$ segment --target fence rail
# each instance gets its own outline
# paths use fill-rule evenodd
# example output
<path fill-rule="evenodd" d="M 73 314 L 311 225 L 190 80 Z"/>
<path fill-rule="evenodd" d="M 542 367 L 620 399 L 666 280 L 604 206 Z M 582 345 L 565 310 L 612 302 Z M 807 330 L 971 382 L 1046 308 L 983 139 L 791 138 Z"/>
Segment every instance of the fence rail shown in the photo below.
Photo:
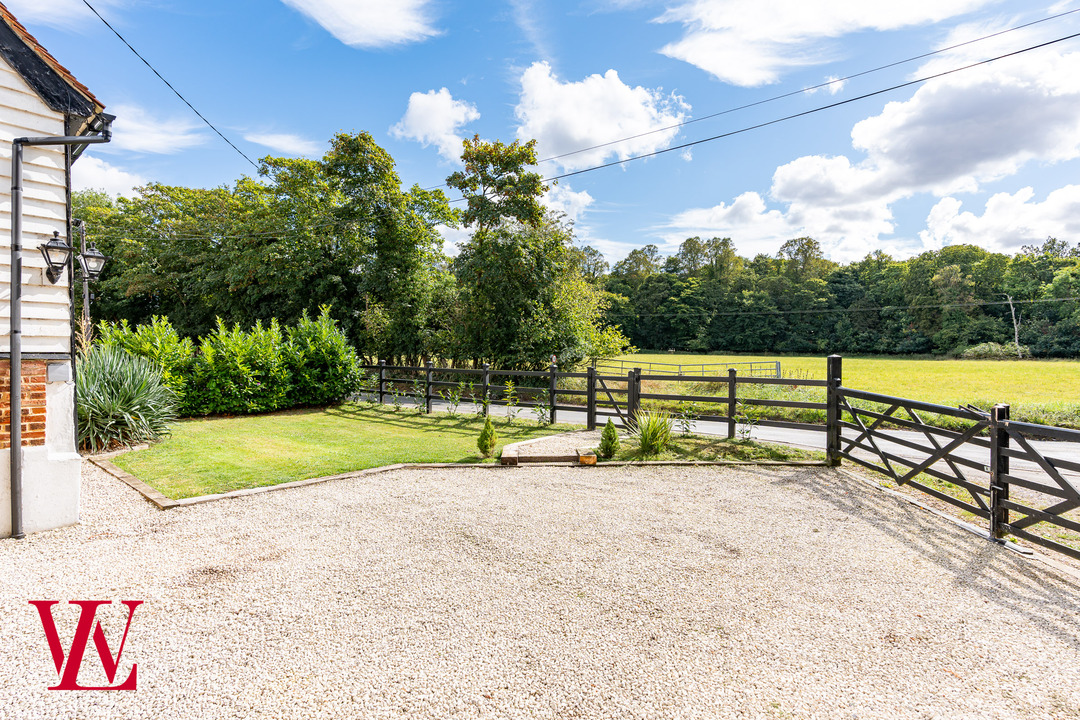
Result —
<path fill-rule="evenodd" d="M 693 371 L 705 375 L 711 374 L 722 375 L 734 367 L 742 376 L 778 378 L 782 378 L 780 361 L 752 361 L 736 363 L 701 363 L 681 364 L 654 362 L 646 362 L 635 360 L 597 360 L 593 366 L 598 370 L 611 370 L 623 375 L 632 369 L 638 368 L 653 373 L 664 373 L 665 380 L 670 375 L 686 375 Z"/>
<path fill-rule="evenodd" d="M 892 478 L 898 485 L 913 488 L 989 522 L 987 536 L 996 542 L 1010 535 L 1080 560 L 1080 518 L 1075 511 L 1080 507 L 1080 462 L 1056 456 L 1063 450 L 1080 446 L 1080 431 L 1011 421 L 1009 405 L 997 404 L 987 412 L 969 407 L 954 408 L 846 388 L 841 385 L 840 358 L 829 360 L 830 383 L 835 376 L 835 401 L 847 420 L 838 414 L 835 455 Z M 931 414 L 963 420 L 963 429 L 937 427 L 927 419 Z M 1050 451 L 1038 449 L 1032 444 L 1035 437 L 1057 439 Z"/>
<path fill-rule="evenodd" d="M 956 408 L 844 387 L 841 357 L 828 357 L 827 380 L 782 379 L 744 373 L 742 368 L 727 364 L 725 374 L 659 374 L 634 367 L 622 374 L 590 366 L 585 373 L 560 373 L 553 364 L 547 371 L 491 370 L 488 366 L 473 368 L 366 366 L 376 377 L 370 391 L 382 404 L 388 395 L 411 398 L 430 413 L 436 400 L 474 403 L 487 415 L 492 405 L 538 409 L 553 424 L 559 412 L 584 411 L 589 430 L 610 417 L 618 426 L 630 427 L 643 402 L 701 404 L 693 418 L 698 421 L 721 423 L 730 439 L 752 408 L 825 413 L 825 424 L 770 418 L 755 419 L 756 426 L 824 432 L 828 465 L 839 466 L 844 459 L 886 476 L 900 486 L 915 489 L 988 522 L 987 537 L 997 542 L 1009 535 L 1080 560 L 1080 451 L 1071 459 L 1061 456 L 1060 448 L 1080 448 L 1080 431 L 1009 420 L 1009 406 L 997 404 L 988 412 L 969 406 Z M 824 389 L 825 401 L 749 397 L 747 387 L 781 386 Z M 665 392 L 651 392 L 642 382 L 665 382 Z M 1048 438 L 1059 442 L 1037 446 L 1035 438 Z M 945 428 L 934 417 L 951 419 Z M 686 392 L 672 391 L 671 385 L 688 388 Z M 508 388 L 506 381 L 521 382 Z"/>

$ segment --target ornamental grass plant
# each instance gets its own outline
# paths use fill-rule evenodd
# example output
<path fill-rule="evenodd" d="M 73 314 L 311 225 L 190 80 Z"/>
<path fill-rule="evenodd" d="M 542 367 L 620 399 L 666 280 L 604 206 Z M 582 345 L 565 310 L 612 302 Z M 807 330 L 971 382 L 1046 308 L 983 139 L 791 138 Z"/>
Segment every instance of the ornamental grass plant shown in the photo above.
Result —
<path fill-rule="evenodd" d="M 158 440 L 169 433 L 169 424 L 176 419 L 178 401 L 176 393 L 163 382 L 161 369 L 158 365 L 115 346 L 98 345 L 92 348 L 80 358 L 77 379 L 77 406 L 80 447 L 95 453 L 124 445 L 129 445 Z"/>
<path fill-rule="evenodd" d="M 631 437 L 637 440 L 641 453 L 646 456 L 659 454 L 668 448 L 671 441 L 674 422 L 670 414 L 663 410 L 648 410 L 637 413 L 631 432 Z"/>

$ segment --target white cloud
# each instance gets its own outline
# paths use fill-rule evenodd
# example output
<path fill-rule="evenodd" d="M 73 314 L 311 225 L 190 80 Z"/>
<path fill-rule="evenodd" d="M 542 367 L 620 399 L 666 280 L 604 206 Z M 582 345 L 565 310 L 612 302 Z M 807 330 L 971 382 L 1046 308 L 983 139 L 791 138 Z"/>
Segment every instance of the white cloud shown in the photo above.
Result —
<path fill-rule="evenodd" d="M 426 40 L 441 33 L 432 24 L 430 7 L 433 3 L 428 0 L 281 0 L 287 5 L 311 18 L 344 44 L 357 48 L 372 49 Z"/>
<path fill-rule="evenodd" d="M 549 208 L 565 213 L 568 218 L 576 223 L 580 220 L 589 206 L 593 204 L 594 198 L 586 191 L 574 191 L 566 184 L 552 185 L 542 198 L 542 202 Z"/>
<path fill-rule="evenodd" d="M 74 190 L 103 190 L 113 196 L 121 195 L 128 196 L 133 195 L 133 188 L 147 184 L 147 179 L 139 175 L 121 169 L 93 156 L 84 154 L 72 166 L 72 186 Z"/>
<path fill-rule="evenodd" d="M 294 134 L 282 133 L 257 133 L 253 132 L 244 134 L 244 139 L 250 142 L 258 144 L 285 155 L 296 156 L 315 156 L 321 154 L 324 144 L 306 139 Z"/>
<path fill-rule="evenodd" d="M 838 76 L 832 75 L 826 77 L 822 83 L 815 87 L 808 90 L 807 93 L 811 95 L 821 92 L 827 92 L 831 95 L 835 95 L 842 91 L 847 84 L 847 80 L 840 79 Z"/>
<path fill-rule="evenodd" d="M 731 204 L 689 210 L 674 217 L 664 229 L 664 238 L 697 235 L 730 235 L 742 251 L 757 252 L 757 246 L 775 248 L 787 238 L 808 234 L 818 240 L 835 260 L 859 258 L 871 250 L 901 243 L 903 255 L 920 244 L 928 248 L 956 242 L 973 242 L 987 247 L 1013 249 L 1051 234 L 1068 235 L 1063 228 L 1076 227 L 1076 220 L 1065 221 L 1076 189 L 1062 188 L 1041 204 L 1029 202 L 1032 191 L 994 195 L 981 218 L 960 210 L 960 201 L 950 195 L 978 191 L 987 183 L 1007 178 L 1034 162 L 1049 164 L 1080 157 L 1080 53 L 1044 52 L 954 75 L 921 87 L 909 100 L 887 104 L 880 114 L 858 122 L 851 131 L 853 148 L 864 156 L 856 162 L 846 156 L 803 156 L 775 169 L 769 198 L 780 206 L 771 208 L 755 193 L 744 193 Z M 941 199 L 928 219 L 927 229 L 915 238 L 889 238 L 897 230 L 891 207 L 895 202 L 921 194 Z"/>
<path fill-rule="evenodd" d="M 991 66 L 962 73 L 922 86 L 909 101 L 888 103 L 880 114 L 858 122 L 851 132 L 853 147 L 866 155 L 856 164 L 846 157 L 805 156 L 776 169 L 771 194 L 778 201 L 822 204 L 835 207 L 874 200 L 892 201 L 924 191 L 937 195 L 977 191 L 982 184 L 1010 176 L 1031 161 L 1054 163 L 1080 156 L 1080 53 L 1065 54 L 1047 53 L 1013 61 L 1007 66 Z"/>
<path fill-rule="evenodd" d="M 731 204 L 722 203 L 710 208 L 691 209 L 678 214 L 660 230 L 664 249 L 668 251 L 677 249 L 678 245 L 688 237 L 732 237 L 741 255 L 751 256 L 761 253 L 774 254 L 786 240 L 798 235 L 797 228 L 780 210 L 768 209 L 763 198 L 757 192 L 745 192 L 737 197 Z"/>
<path fill-rule="evenodd" d="M 38 24 L 70 30 L 84 27 L 89 19 L 97 21 L 82 0 L 5 0 L 4 4 L 19 21 L 25 25 L 33 25 Z M 93 5 L 104 15 L 106 9 L 126 4 L 124 0 L 98 0 Z"/>
<path fill-rule="evenodd" d="M 402 119 L 389 130 L 394 137 L 419 141 L 425 146 L 435 145 L 442 157 L 451 162 L 460 162 L 463 138 L 459 133 L 461 127 L 481 117 L 476 107 L 465 101 L 454 99 L 446 87 L 436 91 L 432 90 L 425 93 L 415 92 L 411 94 L 406 112 Z"/>
<path fill-rule="evenodd" d="M 1066 239 L 1080 236 L 1080 185 L 1068 185 L 1050 193 L 1044 202 L 1031 202 L 1035 192 L 1028 186 L 1013 194 L 1001 193 L 995 194 L 987 201 L 982 216 L 969 211 L 961 212 L 962 202 L 954 197 L 942 198 L 931 210 L 927 219 L 927 229 L 919 234 L 925 248 L 938 248 L 952 244 L 975 244 L 994 251 L 1014 252 L 1027 244 L 1037 244 L 1052 236 Z"/>
<path fill-rule="evenodd" d="M 533 50 L 543 59 L 550 59 L 551 55 L 546 30 L 538 19 L 543 9 L 543 5 L 538 6 L 535 0 L 509 0 L 511 7 L 514 21 L 528 42 L 533 46 Z"/>
<path fill-rule="evenodd" d="M 684 121 L 690 108 L 680 96 L 638 86 L 632 87 L 624 83 L 613 68 L 603 75 L 593 74 L 578 82 L 561 82 L 546 62 L 538 62 L 525 70 L 521 77 L 522 91 L 515 112 L 521 124 L 517 129 L 518 139 L 537 139 L 541 158 L 559 155 L 629 137 L 633 139 L 557 159 L 557 163 L 567 170 L 579 169 L 604 162 L 610 158 L 622 159 L 668 147 L 679 129 L 668 127 Z"/>
<path fill-rule="evenodd" d="M 938 22 L 992 3 L 997 0 L 913 0 L 885 3 L 862 0 L 683 0 L 658 17 L 658 22 L 681 23 L 685 28 L 685 36 L 660 50 L 663 54 L 692 64 L 728 83 L 745 86 L 756 86 L 776 82 L 785 70 L 820 64 L 832 58 L 835 51 L 825 40 L 864 30 L 893 30 L 908 26 Z"/>
<path fill-rule="evenodd" d="M 200 129 L 201 125 L 196 121 L 185 119 L 165 119 L 153 116 L 140 107 L 129 105 L 118 105 L 108 109 L 117 116 L 112 126 L 113 134 L 112 142 L 101 147 L 108 151 L 123 151 L 160 154 L 173 154 L 204 143 L 208 137 Z"/>
<path fill-rule="evenodd" d="M 435 228 L 443 239 L 443 252 L 450 257 L 456 257 L 460 251 L 460 245 L 466 242 L 471 236 L 471 231 L 462 227 L 456 228 L 444 225 L 440 225 Z"/>

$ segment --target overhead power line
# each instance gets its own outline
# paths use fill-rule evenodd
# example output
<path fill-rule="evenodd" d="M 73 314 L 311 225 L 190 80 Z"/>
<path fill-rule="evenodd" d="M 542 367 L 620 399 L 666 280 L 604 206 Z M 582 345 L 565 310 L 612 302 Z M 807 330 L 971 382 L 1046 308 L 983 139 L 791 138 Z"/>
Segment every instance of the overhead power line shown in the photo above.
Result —
<path fill-rule="evenodd" d="M 863 312 L 902 311 L 933 309 L 943 309 L 1009 305 L 1011 301 L 976 301 L 967 303 L 934 304 L 901 306 L 903 305 L 873 307 L 789 310 L 759 311 L 735 311 L 711 313 L 711 317 L 753 317 L 799 315 L 845 314 Z M 1063 298 L 1047 298 L 1028 300 L 1012 300 L 1012 305 L 1050 303 L 1078 301 L 1080 297 L 1067 297 Z M 645 318 L 675 318 L 685 314 L 675 313 L 628 313 L 636 319 Z"/>
<path fill-rule="evenodd" d="M 731 108 L 666 126 L 540 159 L 537 164 L 548 162 L 607 147 L 654 134 L 680 128 L 696 123 L 806 93 L 810 93 L 823 88 L 894 67 L 948 52 L 960 48 L 1080 12 L 1080 7 L 966 41 L 855 73 L 850 75 Z M 428 191 L 448 187 L 444 184 L 424 188 Z"/>
<path fill-rule="evenodd" d="M 637 160 L 649 158 L 730 137 L 856 102 L 950 75 L 1035 50 L 1080 37 L 1080 32 L 1066 36 L 949 70 L 925 76 L 909 81 L 840 101 L 713 136 L 680 144 L 659 150 L 635 156 L 545 178 L 542 182 L 550 182 L 599 170 Z M 453 202 L 461 202 L 463 198 Z"/>
<path fill-rule="evenodd" d="M 717 117 L 762 105 L 804 93 L 809 93 L 823 88 L 894 67 L 930 57 L 1056 19 L 1080 12 L 1080 8 L 1043 18 L 939 49 L 893 62 L 846 76 L 753 102 L 651 130 L 541 159 L 538 164 L 552 161 L 606 147 L 658 133 L 676 129 Z"/>
<path fill-rule="evenodd" d="M 167 80 L 90 4 L 87 0 L 82 1 L 154 74 L 183 102 L 212 130 L 234 150 L 257 170 L 259 166 L 230 140 L 201 113 Z"/>

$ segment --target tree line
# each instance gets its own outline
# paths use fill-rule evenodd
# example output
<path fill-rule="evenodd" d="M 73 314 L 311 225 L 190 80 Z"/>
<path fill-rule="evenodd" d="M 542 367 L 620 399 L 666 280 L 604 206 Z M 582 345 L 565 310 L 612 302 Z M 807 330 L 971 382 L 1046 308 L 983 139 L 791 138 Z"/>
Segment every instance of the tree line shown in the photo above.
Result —
<path fill-rule="evenodd" d="M 462 170 L 451 175 L 447 184 L 463 193 L 467 207 L 454 207 L 440 189 L 403 188 L 392 157 L 366 133 L 338 133 L 321 159 L 263 158 L 257 178 L 243 177 L 230 186 L 202 189 L 150 183 L 130 197 L 113 198 L 97 190 L 74 194 L 74 214 L 88 227 L 88 237 L 111 259 L 94 291 L 93 322 L 125 320 L 134 327 L 164 316 L 182 337 L 203 337 L 223 323 L 245 329 L 274 320 L 289 325 L 327 305 L 333 318 L 365 360 L 413 365 L 433 358 L 519 369 L 546 367 L 554 354 L 563 366 L 618 352 L 628 344 L 619 332 L 600 323 L 610 297 L 586 276 L 570 223 L 540 205 L 545 186 L 527 168 L 536 162 L 535 143 L 465 141 Z M 454 259 L 443 254 L 442 228 L 463 226 L 474 229 Z"/>
<path fill-rule="evenodd" d="M 829 261 L 813 238 L 788 240 L 775 256 L 760 254 L 751 259 L 739 256 L 731 238 L 691 238 L 682 243 L 677 252 L 664 259 L 653 244 L 632 251 L 610 269 L 599 253 L 586 251 L 585 273 L 612 295 L 603 320 L 621 329 L 637 347 L 660 350 L 803 353 L 894 354 L 957 354 L 982 343 L 1018 343 L 1038 357 L 1080 357 L 1080 248 L 1054 238 L 1010 256 L 969 245 L 949 246 L 900 261 L 878 251 L 847 265 Z"/>
<path fill-rule="evenodd" d="M 451 203 L 440 189 L 403 188 L 392 157 L 366 133 L 340 133 L 333 138 L 321 159 L 262 158 L 257 178 L 243 177 L 230 185 L 206 190 L 150 183 L 128 198 L 93 191 L 74 193 L 74 212 L 110 260 L 94 291 L 92 319 L 143 324 L 165 316 L 181 336 L 198 339 L 224 323 L 246 329 L 273 319 L 289 325 L 326 307 L 364 360 L 414 365 L 430 358 L 524 370 L 546 367 L 552 354 L 565 367 L 628 348 L 706 352 L 896 354 L 955 354 L 977 344 L 1016 342 L 1039 357 L 1080 357 L 1080 248 L 1053 238 L 1009 256 L 961 244 L 898 261 L 879 251 L 847 265 L 829 261 L 813 238 L 790 239 L 776 254 L 742 257 L 730 238 L 688 238 L 667 258 L 652 244 L 634 250 L 611 267 L 595 248 L 575 246 L 572 223 L 542 206 L 542 176 L 527 169 L 536 163 L 535 143 L 464 141 L 461 170 L 449 175 L 446 185 L 462 193 L 465 204 Z M 463 226 L 472 230 L 454 258 L 444 255 L 442 231 Z"/>

